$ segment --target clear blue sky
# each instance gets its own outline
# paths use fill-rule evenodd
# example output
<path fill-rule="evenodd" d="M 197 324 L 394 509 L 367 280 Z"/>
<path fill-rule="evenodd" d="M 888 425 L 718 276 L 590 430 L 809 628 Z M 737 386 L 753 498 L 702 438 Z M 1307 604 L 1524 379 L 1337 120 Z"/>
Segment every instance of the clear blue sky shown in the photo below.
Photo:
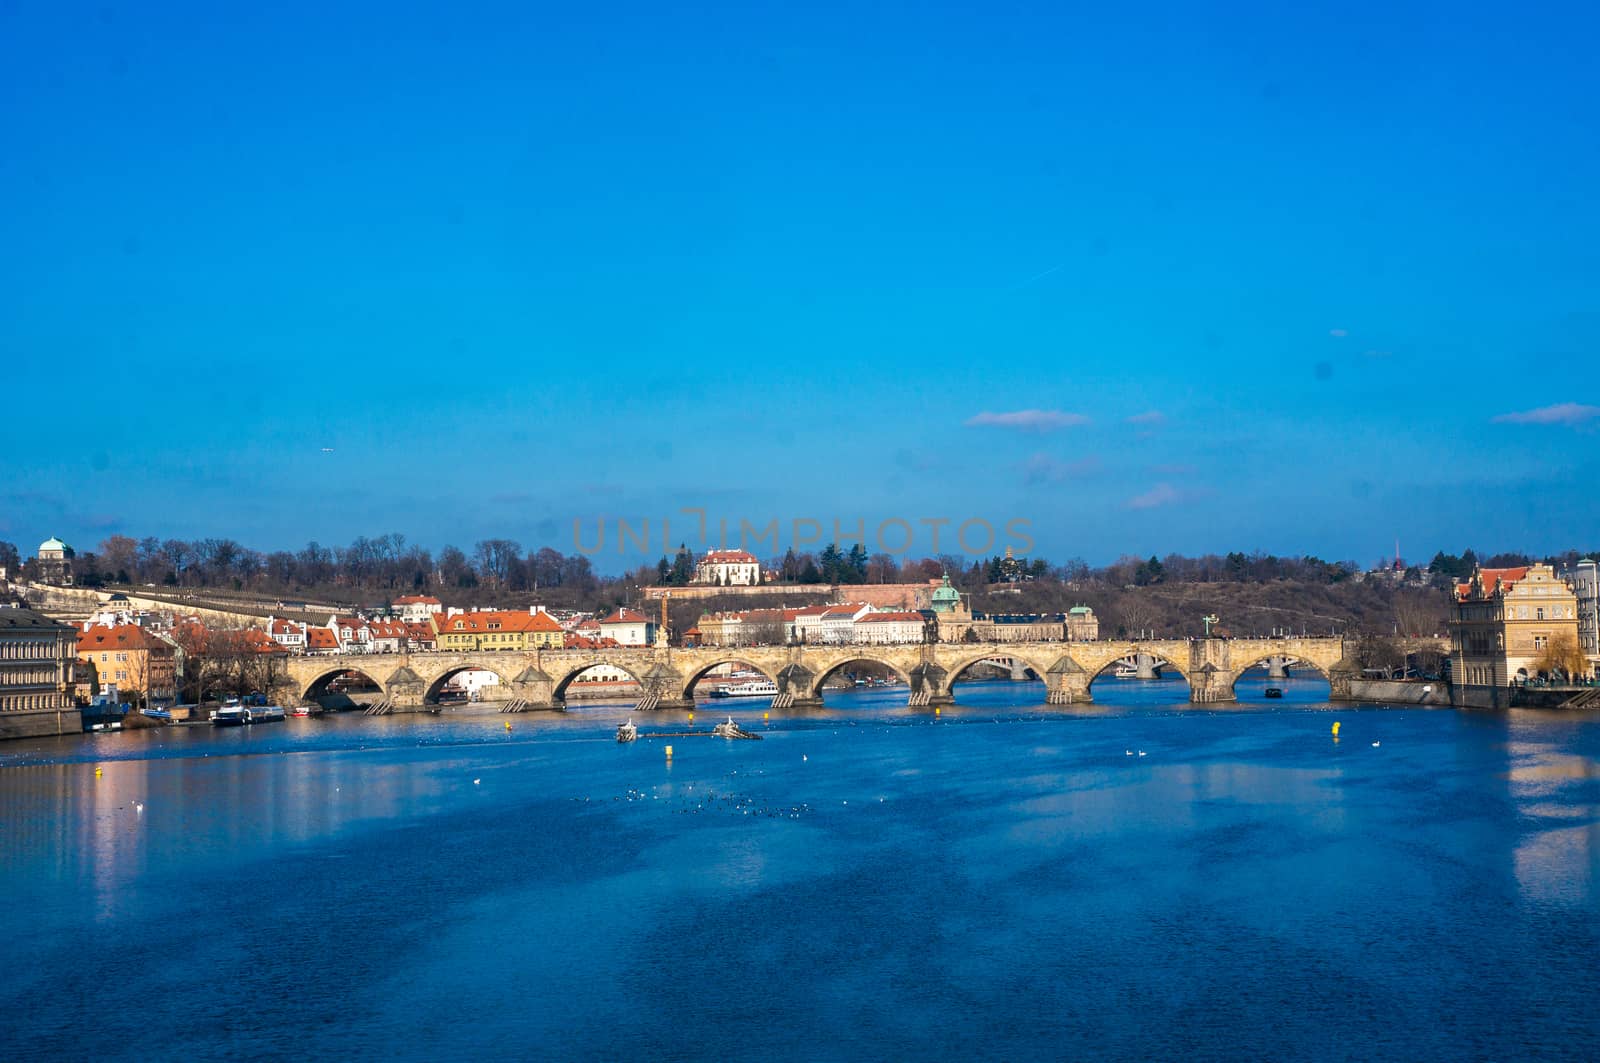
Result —
<path fill-rule="evenodd" d="M 1029 519 L 1038 552 L 1057 559 L 1244 548 L 1372 561 L 1398 538 L 1409 556 L 1449 547 L 1550 549 L 1600 541 L 1600 214 L 1593 6 L 1342 4 L 1324 13 L 1279 5 L 743 5 L 309 4 L 84 4 L 25 1 L 0 4 L 0 349 L 10 410 L 0 425 L 0 535 L 30 549 L 50 533 L 86 549 L 109 533 L 231 537 L 267 549 L 395 531 L 434 547 L 500 535 L 571 550 L 573 518 L 658 519 L 693 505 L 730 520 Z"/>

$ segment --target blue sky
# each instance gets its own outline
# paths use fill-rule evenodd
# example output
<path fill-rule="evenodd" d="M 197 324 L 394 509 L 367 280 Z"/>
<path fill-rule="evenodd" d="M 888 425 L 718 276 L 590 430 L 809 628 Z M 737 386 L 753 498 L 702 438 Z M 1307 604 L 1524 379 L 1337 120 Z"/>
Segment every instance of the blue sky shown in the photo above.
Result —
<path fill-rule="evenodd" d="M 980 5 L 366 5 L 137 5 L 10 2 L 0 7 L 1 350 L 12 414 L 0 422 L 0 535 L 28 548 L 51 533 L 88 548 L 108 533 L 230 537 L 267 549 L 395 531 L 435 547 L 500 535 L 571 550 L 573 520 L 659 520 L 689 506 L 748 521 L 1027 520 L 1039 553 L 1056 558 L 1241 549 L 1373 560 L 1398 538 L 1410 556 L 1448 547 L 1551 549 L 1599 541 L 1600 152 L 1594 132 L 1593 8 L 1354 4 L 1323 12 L 1240 6 Z"/>

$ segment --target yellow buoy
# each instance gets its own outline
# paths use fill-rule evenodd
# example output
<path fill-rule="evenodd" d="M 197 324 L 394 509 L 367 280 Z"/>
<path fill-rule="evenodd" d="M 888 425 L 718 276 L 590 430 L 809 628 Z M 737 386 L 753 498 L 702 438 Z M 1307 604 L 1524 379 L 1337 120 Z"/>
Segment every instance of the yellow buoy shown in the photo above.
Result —
<path fill-rule="evenodd" d="M 97 778 L 103 776 L 103 769 L 97 767 L 95 770 L 95 775 Z"/>
<path fill-rule="evenodd" d="M 941 715 L 942 711 L 941 707 L 935 707 L 935 716 Z"/>
<path fill-rule="evenodd" d="M 665 745 L 665 755 L 667 759 L 671 759 L 673 756 L 673 747 L 670 745 Z"/>
<path fill-rule="evenodd" d="M 770 718 L 770 712 L 763 712 L 763 719 L 766 720 Z"/>
<path fill-rule="evenodd" d="M 512 724 L 507 720 L 504 724 L 504 729 L 509 733 L 512 729 Z"/>
<path fill-rule="evenodd" d="M 1339 735 L 1341 725 L 1339 721 L 1335 721 L 1332 726 L 1331 733 L 1335 736 Z"/>
<path fill-rule="evenodd" d="M 688 714 L 688 720 L 692 722 L 694 718 L 694 713 L 691 709 Z"/>

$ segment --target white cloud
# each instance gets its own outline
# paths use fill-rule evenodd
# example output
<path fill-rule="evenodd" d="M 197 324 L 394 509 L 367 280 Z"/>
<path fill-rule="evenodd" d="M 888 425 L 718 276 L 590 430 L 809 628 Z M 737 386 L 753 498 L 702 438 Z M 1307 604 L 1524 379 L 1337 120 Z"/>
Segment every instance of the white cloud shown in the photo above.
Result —
<path fill-rule="evenodd" d="M 968 419 L 964 424 L 969 427 L 997 427 L 1039 432 L 1047 432 L 1090 423 L 1090 419 L 1084 415 L 1056 410 L 1030 409 L 1004 412 L 985 411 Z"/>
<path fill-rule="evenodd" d="M 1127 417 L 1126 422 L 1130 424 L 1154 426 L 1164 424 L 1166 420 L 1165 415 L 1156 409 Z"/>
<path fill-rule="evenodd" d="M 1126 504 L 1127 508 L 1134 509 L 1150 509 L 1172 504 L 1181 500 L 1183 496 L 1178 490 L 1166 483 L 1159 483 L 1148 491 L 1129 499 Z"/>
<path fill-rule="evenodd" d="M 1600 417 L 1600 407 L 1567 402 L 1528 410 L 1497 415 L 1492 419 L 1494 423 L 1578 426 Z"/>
<path fill-rule="evenodd" d="M 1346 338 L 1349 334 L 1348 330 L 1343 328 L 1334 328 L 1329 330 L 1329 336 L 1336 338 Z"/>

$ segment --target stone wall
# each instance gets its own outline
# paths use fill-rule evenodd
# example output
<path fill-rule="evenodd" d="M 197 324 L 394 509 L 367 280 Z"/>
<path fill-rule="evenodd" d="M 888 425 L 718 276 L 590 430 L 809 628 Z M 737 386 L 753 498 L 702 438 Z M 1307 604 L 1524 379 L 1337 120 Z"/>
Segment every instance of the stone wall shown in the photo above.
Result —
<path fill-rule="evenodd" d="M 1349 683 L 1349 691 L 1347 700 L 1395 705 L 1448 706 L 1452 704 L 1450 684 L 1443 681 L 1403 681 L 1352 679 Z"/>

